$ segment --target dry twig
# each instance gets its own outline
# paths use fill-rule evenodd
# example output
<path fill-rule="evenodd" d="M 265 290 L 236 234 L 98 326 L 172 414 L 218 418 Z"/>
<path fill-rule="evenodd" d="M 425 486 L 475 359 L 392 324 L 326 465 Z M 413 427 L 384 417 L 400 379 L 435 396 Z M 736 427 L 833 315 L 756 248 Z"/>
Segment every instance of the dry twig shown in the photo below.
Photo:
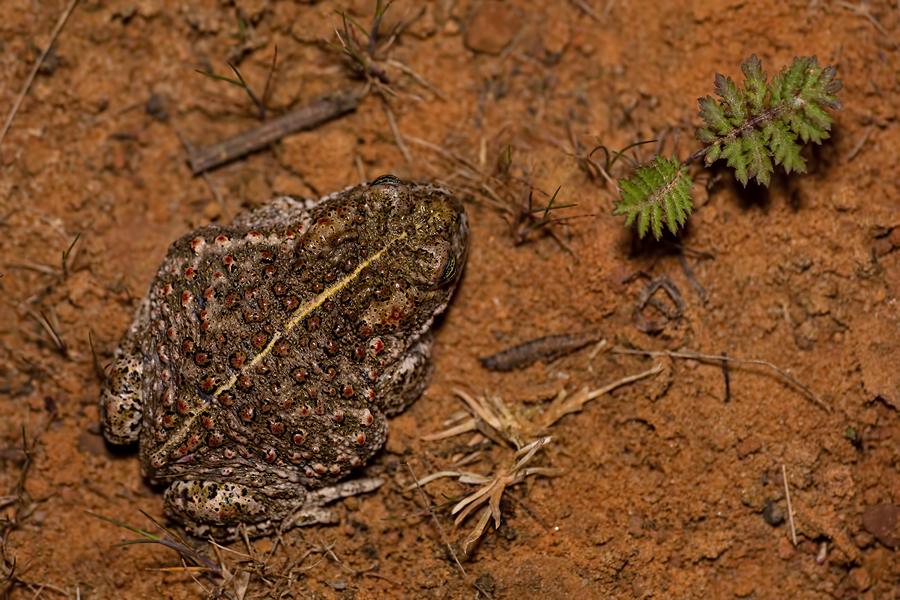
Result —
<path fill-rule="evenodd" d="M 863 135 L 859 141 L 848 154 L 845 160 L 846 163 L 850 163 L 859 153 L 865 145 L 868 140 L 875 129 L 877 125 L 872 124 L 866 131 Z"/>
<path fill-rule="evenodd" d="M 356 109 L 362 97 L 362 92 L 356 88 L 347 88 L 317 100 L 306 106 L 271 120 L 245 132 L 229 138 L 222 142 L 203 147 L 191 153 L 189 159 L 193 173 L 197 175 L 262 148 L 290 134 L 314 128 L 324 123 Z"/>
<path fill-rule="evenodd" d="M 861 2 L 857 5 L 842 1 L 837 1 L 836 4 L 852 11 L 857 15 L 869 20 L 872 24 L 890 43 L 893 48 L 897 48 L 898 44 L 894 40 L 890 34 L 872 14 L 869 10 L 867 3 Z"/>
<path fill-rule="evenodd" d="M 763 360 L 734 358 L 734 357 L 703 354 L 690 351 L 679 352 L 673 351 L 651 351 L 615 348 L 609 351 L 619 354 L 630 354 L 654 357 L 661 356 L 668 356 L 674 358 L 679 358 L 710 361 L 724 361 L 742 364 L 752 364 L 769 367 L 780 374 L 804 392 L 821 408 L 830 414 L 832 409 L 810 390 L 789 374 L 774 364 Z"/>
<path fill-rule="evenodd" d="M 797 541 L 796 532 L 789 489 L 785 466 L 782 462 L 781 468 L 788 512 L 789 523 L 791 532 L 793 546 L 797 546 Z"/>
<path fill-rule="evenodd" d="M 58 21 L 51 34 L 50 38 L 41 54 L 39 58 L 35 63 L 21 91 L 14 104 L 0 133 L 0 144 L 1 144 L 24 98 L 27 94 L 34 79 L 41 66 L 49 53 L 58 36 L 76 5 L 79 0 L 71 0 L 68 6 Z"/>
<path fill-rule="evenodd" d="M 565 415 L 581 411 L 586 403 L 595 399 L 619 387 L 659 373 L 663 370 L 663 366 L 661 362 L 654 367 L 641 373 L 623 378 L 590 392 L 586 387 L 567 399 L 565 390 L 561 391 L 548 408 L 538 420 L 540 427 L 546 429 L 555 423 Z"/>

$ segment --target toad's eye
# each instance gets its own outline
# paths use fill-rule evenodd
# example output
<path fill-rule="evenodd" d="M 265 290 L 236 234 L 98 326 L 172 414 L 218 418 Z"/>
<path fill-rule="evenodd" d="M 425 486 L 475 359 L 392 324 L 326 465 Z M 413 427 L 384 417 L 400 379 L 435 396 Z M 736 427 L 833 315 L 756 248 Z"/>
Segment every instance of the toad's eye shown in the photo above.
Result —
<path fill-rule="evenodd" d="M 381 186 L 379 185 L 399 186 L 404 185 L 404 182 L 396 176 L 390 174 L 386 174 L 378 177 L 370 184 L 370 187 Z"/>
<path fill-rule="evenodd" d="M 447 263 L 440 280 L 441 283 L 447 283 L 453 280 L 457 274 L 458 263 L 456 255 L 451 251 L 448 258 Z"/>

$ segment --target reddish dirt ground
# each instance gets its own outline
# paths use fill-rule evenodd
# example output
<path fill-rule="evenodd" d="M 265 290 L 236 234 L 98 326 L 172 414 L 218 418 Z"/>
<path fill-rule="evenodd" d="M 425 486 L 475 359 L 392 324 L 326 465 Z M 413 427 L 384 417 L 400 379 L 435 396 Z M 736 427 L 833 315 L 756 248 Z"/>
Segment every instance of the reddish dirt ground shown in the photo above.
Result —
<path fill-rule="evenodd" d="M 895 510 L 900 501 L 897 451 L 900 432 L 900 176 L 898 10 L 896 3 L 541 0 L 394 2 L 382 27 L 423 14 L 377 58 L 392 80 L 389 92 L 368 94 L 355 112 L 211 172 L 221 206 L 202 177 L 192 176 L 178 132 L 198 146 L 218 141 L 259 124 L 244 91 L 195 73 L 195 68 L 227 75 L 232 60 L 259 94 L 278 46 L 268 113 L 278 115 L 345 86 L 364 86 L 333 47 L 340 10 L 370 25 L 375 2 L 81 0 L 58 37 L 0 147 L 0 526 L 3 532 L 0 595 L 11 598 L 464 598 L 478 595 L 455 564 L 411 483 L 407 461 L 419 477 L 450 467 L 473 435 L 424 442 L 464 406 L 452 390 L 500 396 L 514 412 L 539 413 L 560 389 L 595 388 L 663 362 L 664 374 L 622 387 L 558 421 L 531 465 L 564 469 L 557 477 L 529 477 L 501 502 L 502 526 L 488 531 L 463 562 L 468 575 L 496 598 L 896 598 L 900 566 Z M 169 243 L 199 224 L 222 222 L 280 192 L 316 197 L 389 171 L 403 178 L 444 182 L 465 199 L 472 227 L 470 254 L 461 286 L 437 333 L 435 378 L 424 397 L 390 424 L 390 440 L 369 469 L 389 480 L 378 492 L 338 503 L 341 525 L 300 529 L 216 554 L 207 542 L 196 545 L 236 577 L 210 579 L 177 570 L 179 555 L 158 545 L 115 546 L 138 535 L 85 514 L 94 512 L 151 531 L 159 531 L 139 511 L 164 522 L 161 491 L 143 483 L 136 453 L 108 448 L 98 434 L 98 378 L 90 343 L 105 366 Z M 696 149 L 697 98 L 712 93 L 715 72 L 740 78 L 740 62 L 755 52 L 770 75 L 801 54 L 835 65 L 845 85 L 831 140 L 806 151 L 808 174 L 776 174 L 769 189 L 739 186 L 726 167 L 710 170 L 694 192 L 695 212 L 679 242 L 707 301 L 692 286 L 673 243 L 639 243 L 612 212 L 616 192 L 606 180 L 590 176 L 574 153 L 662 138 L 661 152 L 685 157 Z M 508 373 L 488 372 L 476 360 L 528 339 L 600 328 L 611 347 L 687 351 L 767 360 L 786 370 L 821 399 L 822 407 L 776 372 L 762 366 L 730 365 L 727 380 L 720 363 L 583 351 Z M 0 27 L 0 112 L 5 119 L 68 0 L 3 0 Z M 635 329 L 633 305 L 651 276 L 668 275 L 685 297 L 686 312 L 654 336 Z M 533 232 L 517 245 L 515 216 L 525 205 L 529 184 L 540 207 L 558 187 L 565 215 L 588 215 Z M 511 460 L 511 450 L 487 443 L 471 470 L 486 474 Z M 425 485 L 430 502 L 440 506 L 471 491 L 448 479 Z M 455 530 L 448 507 L 436 512 L 455 547 L 473 529 L 478 513 Z M 789 484 L 797 544 L 788 527 L 782 464 Z M 66 347 L 63 353 L 42 324 L 44 314 Z M 652 157 L 653 144 L 632 151 L 642 162 Z M 626 176 L 628 164 L 620 160 L 611 174 Z"/>

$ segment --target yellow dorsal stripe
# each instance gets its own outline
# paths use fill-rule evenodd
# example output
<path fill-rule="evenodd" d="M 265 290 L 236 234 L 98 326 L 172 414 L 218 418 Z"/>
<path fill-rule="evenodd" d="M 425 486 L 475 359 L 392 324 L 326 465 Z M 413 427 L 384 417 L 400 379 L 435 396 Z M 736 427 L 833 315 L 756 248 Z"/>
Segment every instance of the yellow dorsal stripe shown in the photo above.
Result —
<path fill-rule="evenodd" d="M 282 338 L 315 310 L 343 289 L 359 276 L 362 271 L 385 254 L 391 245 L 407 237 L 405 232 L 391 240 L 380 250 L 361 263 L 355 270 L 326 289 L 316 297 L 297 309 L 283 329 L 275 333 L 264 349 L 254 357 L 252 361 L 243 367 L 241 372 L 256 365 L 268 355 L 272 349 Z M 152 458 L 163 458 L 169 455 L 175 446 L 181 444 L 199 416 L 200 412 L 195 407 L 186 417 L 176 433 L 160 448 L 152 454 Z M 212 394 L 217 396 L 233 387 L 238 378 L 238 374 L 234 374 L 228 381 L 217 388 Z"/>
<path fill-rule="evenodd" d="M 345 288 L 352 281 L 367 267 L 382 256 L 392 244 L 405 238 L 408 234 L 404 233 L 390 241 L 386 246 L 359 265 L 353 272 L 326 289 L 315 298 L 298 308 L 283 330 L 276 332 L 265 348 L 253 358 L 253 360 L 241 370 L 248 369 L 256 365 L 270 353 L 275 344 L 279 341 L 306 317 L 332 297 Z M 218 395 L 232 387 L 236 381 L 238 376 L 234 375 L 224 384 L 213 393 Z"/>

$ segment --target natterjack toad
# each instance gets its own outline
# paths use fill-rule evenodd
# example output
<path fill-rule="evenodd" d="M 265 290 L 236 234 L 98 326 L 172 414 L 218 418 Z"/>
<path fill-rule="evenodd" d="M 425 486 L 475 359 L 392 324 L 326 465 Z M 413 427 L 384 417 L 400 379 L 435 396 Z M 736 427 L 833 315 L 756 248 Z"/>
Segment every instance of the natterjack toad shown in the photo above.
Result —
<path fill-rule="evenodd" d="M 329 500 L 378 487 L 372 479 L 341 482 L 384 444 L 387 417 L 403 410 L 421 394 L 429 379 L 433 317 L 445 310 L 465 262 L 469 228 L 463 205 L 447 191 L 431 185 L 407 184 L 390 174 L 313 202 L 281 196 L 237 218 L 231 226 L 206 225 L 173 243 L 117 352 L 111 375 L 100 395 L 105 438 L 118 445 L 139 441 L 143 473 L 154 483 L 167 483 L 165 510 L 195 534 L 229 539 L 243 523 L 251 534 L 267 534 L 281 525 L 329 521 L 321 505 Z"/>

